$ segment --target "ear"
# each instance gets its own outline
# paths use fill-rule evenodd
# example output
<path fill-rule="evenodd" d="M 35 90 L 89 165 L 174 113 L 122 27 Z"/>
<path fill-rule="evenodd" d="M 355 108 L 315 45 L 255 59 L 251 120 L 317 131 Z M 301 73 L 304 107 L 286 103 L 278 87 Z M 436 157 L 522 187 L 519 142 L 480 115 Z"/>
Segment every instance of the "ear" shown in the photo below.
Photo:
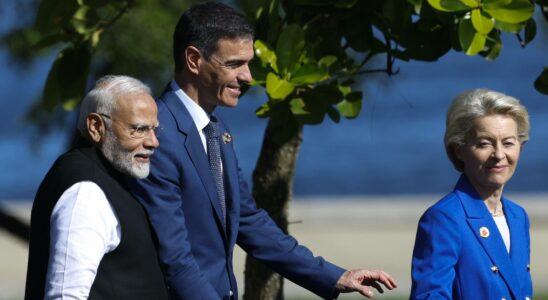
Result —
<path fill-rule="evenodd" d="M 462 146 L 459 146 L 457 145 L 453 147 L 453 152 L 455 156 L 458 160 L 463 161 L 462 154 Z"/>
<path fill-rule="evenodd" d="M 99 114 L 95 113 L 92 113 L 87 116 L 86 120 L 87 130 L 89 135 L 91 139 L 94 144 L 98 144 L 101 143 L 104 138 L 105 133 L 106 131 L 106 127 L 103 119 Z"/>
<path fill-rule="evenodd" d="M 187 66 L 189 71 L 194 74 L 198 74 L 199 72 L 199 68 L 202 61 L 203 57 L 200 51 L 196 47 L 192 46 L 188 46 L 185 50 L 185 62 Z"/>

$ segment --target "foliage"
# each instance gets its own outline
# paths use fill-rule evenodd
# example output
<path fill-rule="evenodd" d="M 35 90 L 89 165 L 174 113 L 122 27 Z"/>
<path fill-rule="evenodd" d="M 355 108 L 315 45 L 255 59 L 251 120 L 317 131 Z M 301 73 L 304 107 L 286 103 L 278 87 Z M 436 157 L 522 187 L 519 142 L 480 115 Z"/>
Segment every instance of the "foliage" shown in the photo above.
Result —
<path fill-rule="evenodd" d="M 354 89 L 353 84 L 358 75 L 373 72 L 386 72 L 389 76 L 397 72 L 393 67 L 396 60 L 410 60 L 435 61 L 451 50 L 461 51 L 468 55 L 480 55 L 488 59 L 496 59 L 502 48 L 501 33 L 515 34 L 523 47 L 530 42 L 536 34 L 536 24 L 532 17 L 535 5 L 528 0 L 371 0 L 367 1 L 349 0 L 336 0 L 252 1 L 240 0 L 240 4 L 253 21 L 257 31 L 255 46 L 256 60 L 253 65 L 254 84 L 264 86 L 269 100 L 257 110 L 258 117 L 269 117 L 275 126 L 279 127 L 277 138 L 281 140 L 299 124 L 320 124 L 326 115 L 335 122 L 339 122 L 341 117 L 356 118 L 361 108 L 362 92 Z M 386 57 L 386 69 L 368 69 L 371 58 L 380 54 Z M 548 77 L 546 70 L 534 85 L 541 93 L 546 91 Z"/>
<path fill-rule="evenodd" d="M 27 5 L 20 7 L 20 14 L 28 14 L 32 8 L 37 9 L 35 20 L 32 24 L 13 30 L 2 38 L 2 43 L 7 45 L 13 57 L 20 63 L 24 63 L 54 51 L 58 52 L 49 73 L 41 98 L 29 113 L 28 117 L 41 125 L 51 125 L 52 119 L 62 125 L 63 111 L 73 110 L 77 106 L 89 84 L 102 75 L 109 73 L 114 74 L 127 74 L 141 79 L 151 85 L 154 90 L 160 90 L 172 76 L 172 61 L 171 42 L 173 29 L 180 15 L 192 1 L 181 2 L 176 0 L 124 0 L 118 1 L 96 0 L 43 0 L 38 3 L 34 0 L 26 0 Z"/>

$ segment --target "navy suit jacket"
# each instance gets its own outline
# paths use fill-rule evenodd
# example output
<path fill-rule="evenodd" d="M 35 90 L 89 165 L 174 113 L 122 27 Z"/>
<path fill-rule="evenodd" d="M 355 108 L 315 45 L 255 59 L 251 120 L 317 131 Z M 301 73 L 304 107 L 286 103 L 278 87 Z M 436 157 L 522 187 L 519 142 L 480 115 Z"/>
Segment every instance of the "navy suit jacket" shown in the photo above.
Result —
<path fill-rule="evenodd" d="M 159 122 L 162 129 L 159 135 L 160 146 L 151 159 L 151 171 L 148 179 L 135 181 L 133 185 L 133 192 L 145 207 L 158 237 L 160 258 L 163 264 L 172 299 L 216 299 L 227 298 L 231 290 L 237 300 L 237 288 L 232 265 L 234 244 L 238 244 L 244 251 L 263 262 L 278 273 L 324 298 L 332 297 L 335 293 L 335 285 L 344 270 L 312 254 L 307 248 L 300 246 L 294 238 L 283 233 L 263 209 L 258 209 L 242 176 L 233 147 L 234 141 L 221 141 L 221 149 L 226 191 L 227 221 L 226 229 L 222 222 L 220 202 L 217 195 L 214 181 L 199 133 L 186 107 L 169 86 L 157 101 Z M 219 117 L 219 133 L 231 133 Z"/>
<path fill-rule="evenodd" d="M 454 191 L 429 208 L 420 219 L 412 258 L 412 284 L 411 299 L 532 299 L 532 283 L 529 270 L 530 252 L 529 219 L 524 209 L 503 196 L 502 200 L 504 212 L 510 232 L 510 253 L 508 253 L 499 230 L 483 201 L 465 176 L 462 175 Z"/>

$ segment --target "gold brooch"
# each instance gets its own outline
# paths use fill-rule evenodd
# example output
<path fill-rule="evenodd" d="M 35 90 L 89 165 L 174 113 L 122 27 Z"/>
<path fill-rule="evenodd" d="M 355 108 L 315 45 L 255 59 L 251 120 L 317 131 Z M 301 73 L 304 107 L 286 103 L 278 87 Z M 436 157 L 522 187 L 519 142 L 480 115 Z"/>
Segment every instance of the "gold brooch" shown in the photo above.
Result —
<path fill-rule="evenodd" d="M 480 236 L 484 238 L 485 238 L 489 237 L 490 233 L 488 228 L 486 227 L 481 227 L 479 230 Z"/>
<path fill-rule="evenodd" d="M 232 138 L 232 137 L 228 132 L 224 132 L 222 136 L 223 143 L 226 144 L 231 142 Z"/>

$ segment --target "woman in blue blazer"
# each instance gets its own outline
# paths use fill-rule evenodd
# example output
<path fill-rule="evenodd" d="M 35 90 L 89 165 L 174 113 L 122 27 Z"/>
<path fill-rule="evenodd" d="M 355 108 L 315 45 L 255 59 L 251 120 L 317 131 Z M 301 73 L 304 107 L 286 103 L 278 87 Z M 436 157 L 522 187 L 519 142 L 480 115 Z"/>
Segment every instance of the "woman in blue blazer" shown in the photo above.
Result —
<path fill-rule="evenodd" d="M 513 176 L 523 144 L 528 140 L 529 123 L 527 110 L 514 98 L 491 90 L 477 89 L 462 94 L 455 98 L 447 113 L 445 141 L 446 152 L 456 169 L 462 174 L 454 190 L 428 209 L 419 221 L 412 261 L 412 284 L 410 299 L 532 299 L 532 283 L 529 270 L 530 254 L 529 222 L 527 214 L 523 208 L 502 195 L 504 185 Z"/>

